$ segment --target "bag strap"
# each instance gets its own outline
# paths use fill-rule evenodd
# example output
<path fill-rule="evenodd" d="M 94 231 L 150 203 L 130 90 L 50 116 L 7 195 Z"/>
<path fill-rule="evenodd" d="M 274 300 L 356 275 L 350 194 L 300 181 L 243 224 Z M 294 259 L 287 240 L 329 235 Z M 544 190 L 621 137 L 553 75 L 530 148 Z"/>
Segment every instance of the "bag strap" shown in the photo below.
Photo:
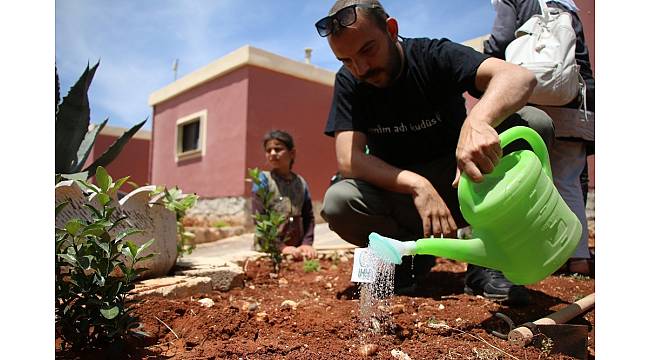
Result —
<path fill-rule="evenodd" d="M 546 22 L 548 22 L 549 14 L 550 16 L 550 11 L 547 5 L 545 0 L 538 0 L 542 13 Z"/>

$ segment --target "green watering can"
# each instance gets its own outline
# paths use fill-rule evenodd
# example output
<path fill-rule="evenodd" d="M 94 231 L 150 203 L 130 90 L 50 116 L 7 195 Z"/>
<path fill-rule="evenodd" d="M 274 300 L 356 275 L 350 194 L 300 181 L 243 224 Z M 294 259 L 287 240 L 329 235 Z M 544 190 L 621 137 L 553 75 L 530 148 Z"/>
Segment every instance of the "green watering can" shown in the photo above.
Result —
<path fill-rule="evenodd" d="M 554 272 L 573 254 L 582 233 L 582 227 L 577 217 L 563 200 L 553 184 L 547 149 L 541 137 L 532 129 L 518 125 L 500 134 L 500 144 L 502 148 L 520 138 L 526 140 L 535 152 L 524 150 L 515 151 L 503 157 L 492 172 L 484 175 L 482 183 L 474 183 L 464 173 L 459 181 L 458 194 L 461 212 L 472 228 L 474 239 L 423 238 L 416 241 L 401 242 L 372 232 L 369 236 L 369 246 L 380 257 L 389 262 L 401 264 L 403 255 L 427 254 L 439 256 L 499 270 L 514 284 L 530 284 L 540 281 Z"/>

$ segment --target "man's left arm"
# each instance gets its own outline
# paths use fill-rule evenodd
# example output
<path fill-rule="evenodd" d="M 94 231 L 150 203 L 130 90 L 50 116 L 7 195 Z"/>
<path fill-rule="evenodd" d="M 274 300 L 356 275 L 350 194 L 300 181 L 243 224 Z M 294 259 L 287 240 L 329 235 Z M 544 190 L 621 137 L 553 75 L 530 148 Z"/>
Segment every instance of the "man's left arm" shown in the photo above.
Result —
<path fill-rule="evenodd" d="M 483 96 L 469 113 L 462 126 L 456 152 L 458 171 L 452 186 L 457 186 L 461 171 L 466 173 L 473 181 L 478 182 L 482 181 L 484 173 L 490 173 L 498 163 L 502 155 L 499 138 L 495 128 L 506 118 L 524 106 L 531 94 L 536 84 L 536 80 L 533 74 L 524 68 L 495 58 L 488 58 L 481 63 L 476 71 L 475 85 L 478 90 L 483 92 Z"/>

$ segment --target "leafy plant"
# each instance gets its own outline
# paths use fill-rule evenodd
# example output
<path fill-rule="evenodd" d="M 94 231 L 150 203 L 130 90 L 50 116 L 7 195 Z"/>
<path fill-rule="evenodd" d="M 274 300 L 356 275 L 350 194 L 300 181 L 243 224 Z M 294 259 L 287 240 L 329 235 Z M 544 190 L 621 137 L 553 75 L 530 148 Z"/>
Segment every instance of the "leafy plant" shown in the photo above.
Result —
<path fill-rule="evenodd" d="M 134 269 L 137 263 L 154 256 L 156 254 L 143 255 L 144 250 L 153 243 L 154 238 L 140 246 L 128 240 L 128 236 L 142 232 L 133 228 L 128 228 L 115 234 L 120 228 L 126 228 L 121 224 L 129 217 L 125 216 L 118 217 L 115 212 L 117 203 L 113 198 L 120 187 L 127 181 L 128 177 L 122 178 L 114 182 L 103 167 L 99 166 L 95 174 L 97 185 L 84 182 L 83 186 L 93 192 L 89 199 L 95 197 L 100 205 L 98 209 L 89 203 L 83 205 L 93 213 L 89 220 L 75 218 L 68 221 L 63 228 L 55 228 L 55 293 L 56 297 L 55 318 L 57 333 L 65 343 L 69 344 L 75 349 L 101 347 L 107 344 L 123 343 L 128 337 L 138 335 L 147 335 L 139 330 L 138 318 L 131 316 L 131 301 L 127 300 L 127 293 L 134 288 L 134 282 L 144 269 Z M 66 206 L 67 201 L 56 205 L 55 216 Z"/>
<path fill-rule="evenodd" d="M 318 260 L 314 259 L 308 259 L 310 260 L 305 260 L 303 263 L 303 270 L 305 273 L 316 272 L 320 271 L 320 264 Z"/>
<path fill-rule="evenodd" d="M 268 187 L 261 176 L 261 172 L 258 168 L 248 169 L 249 180 L 253 182 L 253 190 L 254 194 L 262 204 L 260 212 L 253 214 L 255 226 L 255 240 L 262 251 L 269 254 L 273 263 L 275 271 L 279 271 L 282 255 L 276 243 L 281 242 L 279 230 L 281 225 L 287 220 L 284 215 L 274 210 L 272 206 L 273 199 L 275 194 Z"/>
<path fill-rule="evenodd" d="M 90 120 L 90 108 L 87 93 L 99 63 L 98 61 L 92 68 L 86 67 L 85 71 L 71 88 L 66 96 L 60 103 L 60 89 L 58 73 L 55 67 L 55 174 L 66 174 L 62 178 L 84 180 L 94 175 L 99 166 L 106 166 L 118 156 L 124 146 L 144 124 L 147 119 L 137 124 L 128 130 L 91 164 L 82 171 L 84 165 L 96 140 L 97 136 L 107 123 L 107 119 L 89 130 Z M 57 183 L 61 178 L 57 177 Z"/>
<path fill-rule="evenodd" d="M 228 226 L 228 223 L 222 220 L 217 220 L 212 224 L 212 228 L 213 227 L 218 229 L 223 228 Z"/>
<path fill-rule="evenodd" d="M 164 187 L 157 187 L 153 194 L 165 193 L 161 199 L 165 207 L 176 214 L 177 230 L 177 253 L 179 258 L 186 254 L 191 254 L 196 245 L 190 242 L 195 236 L 194 234 L 186 230 L 182 221 L 187 211 L 195 205 L 198 199 L 197 194 L 183 194 L 181 190 L 176 187 L 168 190 Z"/>

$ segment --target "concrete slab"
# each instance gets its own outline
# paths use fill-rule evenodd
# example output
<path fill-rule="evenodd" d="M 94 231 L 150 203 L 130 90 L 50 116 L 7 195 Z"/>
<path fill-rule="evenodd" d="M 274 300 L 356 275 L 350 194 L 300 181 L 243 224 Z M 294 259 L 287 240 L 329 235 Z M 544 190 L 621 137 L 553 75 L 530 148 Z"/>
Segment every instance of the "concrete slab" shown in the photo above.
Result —
<path fill-rule="evenodd" d="M 235 262 L 258 256 L 265 255 L 252 249 L 253 239 L 253 233 L 248 233 L 241 235 L 232 237 L 209 243 L 198 244 L 192 254 L 183 256 L 181 260 L 189 264 L 196 266 L 204 264 L 214 264 L 225 261 Z M 342 240 L 337 234 L 330 230 L 327 223 L 322 223 L 315 226 L 314 246 L 317 251 L 351 249 L 357 247 Z"/>
<path fill-rule="evenodd" d="M 177 265 L 182 269 L 172 276 L 143 281 L 137 284 L 134 293 L 134 297 L 140 297 L 146 295 L 156 295 L 168 297 L 179 297 L 214 290 L 228 291 L 234 287 L 243 286 L 245 276 L 242 267 L 236 264 L 247 259 L 260 257 L 266 254 L 252 250 L 253 234 L 249 233 L 208 243 L 198 244 L 190 255 L 186 255 L 178 260 Z M 328 228 L 328 223 L 316 224 L 314 246 L 319 253 L 339 252 L 355 248 L 355 246 L 346 242 Z M 341 260 L 348 260 L 344 256 Z"/>

